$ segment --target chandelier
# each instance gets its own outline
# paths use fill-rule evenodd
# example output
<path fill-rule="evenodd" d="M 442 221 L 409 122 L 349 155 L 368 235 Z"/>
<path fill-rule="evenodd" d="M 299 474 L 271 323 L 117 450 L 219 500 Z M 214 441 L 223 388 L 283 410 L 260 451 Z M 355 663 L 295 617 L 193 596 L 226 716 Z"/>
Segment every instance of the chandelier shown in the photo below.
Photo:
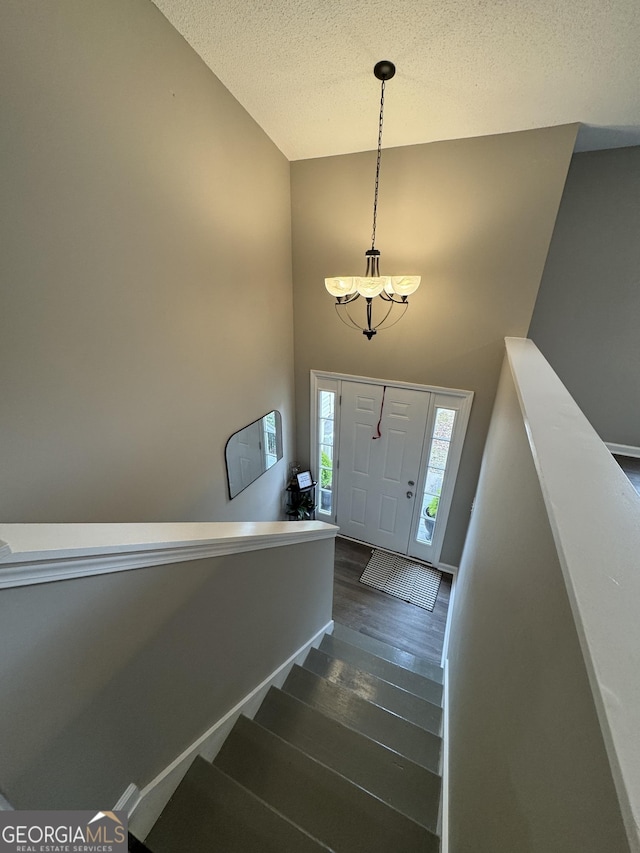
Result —
<path fill-rule="evenodd" d="M 413 275 L 395 276 L 381 276 L 379 269 L 380 252 L 375 247 L 379 182 L 382 144 L 385 83 L 395 75 L 395 66 L 391 61 L 384 60 L 377 63 L 373 70 L 375 77 L 381 81 L 381 93 L 378 132 L 377 160 L 376 165 L 371 248 L 365 252 L 366 262 L 365 276 L 341 276 L 325 278 L 325 287 L 330 294 L 335 297 L 335 307 L 339 317 L 347 325 L 362 332 L 370 341 L 381 327 L 389 328 L 401 319 L 408 306 L 408 296 L 415 292 L 420 285 L 421 277 Z M 365 299 L 364 325 L 353 316 L 351 306 L 361 297 Z M 378 297 L 381 299 L 382 317 L 374 322 L 373 300 Z M 396 305 L 401 306 L 401 313 L 392 312 Z"/>

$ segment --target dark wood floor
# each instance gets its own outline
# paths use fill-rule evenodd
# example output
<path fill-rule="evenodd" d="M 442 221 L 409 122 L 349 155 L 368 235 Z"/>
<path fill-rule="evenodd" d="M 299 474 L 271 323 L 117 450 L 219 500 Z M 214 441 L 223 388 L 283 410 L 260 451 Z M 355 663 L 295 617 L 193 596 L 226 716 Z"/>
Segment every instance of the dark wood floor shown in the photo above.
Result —
<path fill-rule="evenodd" d="M 640 459 L 636 458 L 616 455 L 614 457 L 634 487 L 634 488 L 640 495 Z"/>
<path fill-rule="evenodd" d="M 451 575 L 443 574 L 433 613 L 376 590 L 358 581 L 371 555 L 372 547 L 336 537 L 333 616 L 336 622 L 414 654 L 440 664 L 451 588 Z"/>

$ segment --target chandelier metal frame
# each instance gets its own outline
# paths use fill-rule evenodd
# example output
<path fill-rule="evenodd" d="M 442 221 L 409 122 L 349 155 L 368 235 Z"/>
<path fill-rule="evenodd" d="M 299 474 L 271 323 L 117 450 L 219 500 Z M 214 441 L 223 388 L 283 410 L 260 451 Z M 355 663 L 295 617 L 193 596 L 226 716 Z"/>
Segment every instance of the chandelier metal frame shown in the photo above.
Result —
<path fill-rule="evenodd" d="M 366 269 L 364 277 L 338 277 L 325 279 L 325 287 L 336 299 L 335 306 L 337 314 L 345 324 L 360 331 L 371 341 L 389 317 L 394 305 L 400 305 L 405 310 L 393 321 L 384 327 L 389 328 L 396 324 L 404 315 L 408 306 L 408 296 L 416 290 L 420 283 L 420 276 L 381 276 L 379 268 L 380 252 L 375 247 L 384 114 L 385 85 L 396 73 L 395 65 L 386 59 L 375 64 L 373 69 L 375 77 L 381 81 L 381 89 L 374 196 L 371 247 L 365 252 L 366 262 Z M 362 327 L 352 315 L 348 307 L 362 296 L 366 299 L 366 327 Z M 388 304 L 388 308 L 382 319 L 373 326 L 373 300 L 377 295 Z M 343 307 L 345 316 L 340 312 Z"/>

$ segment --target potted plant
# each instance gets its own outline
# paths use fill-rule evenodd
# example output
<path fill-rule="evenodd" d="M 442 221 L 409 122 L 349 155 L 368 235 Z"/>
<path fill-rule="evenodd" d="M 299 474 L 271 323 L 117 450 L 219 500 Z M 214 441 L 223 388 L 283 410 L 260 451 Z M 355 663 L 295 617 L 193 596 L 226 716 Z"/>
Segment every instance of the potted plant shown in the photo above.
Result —
<path fill-rule="evenodd" d="M 321 455 L 320 483 L 319 502 L 321 511 L 331 512 L 332 500 L 331 494 L 333 474 L 332 467 L 332 461 L 326 451 L 322 450 Z"/>
<path fill-rule="evenodd" d="M 312 518 L 316 508 L 313 495 L 310 491 L 301 491 L 296 494 L 297 500 L 291 504 L 291 510 L 287 513 L 300 520 L 308 520 Z"/>
<path fill-rule="evenodd" d="M 439 504 L 439 495 L 435 495 L 426 508 L 424 516 L 426 532 L 430 540 L 432 537 Z"/>

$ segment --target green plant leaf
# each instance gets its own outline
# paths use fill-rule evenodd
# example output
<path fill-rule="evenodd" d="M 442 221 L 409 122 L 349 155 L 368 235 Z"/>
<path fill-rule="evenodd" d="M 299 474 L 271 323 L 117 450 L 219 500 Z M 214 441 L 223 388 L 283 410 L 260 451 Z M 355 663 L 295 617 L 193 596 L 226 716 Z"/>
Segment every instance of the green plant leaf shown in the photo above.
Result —
<path fill-rule="evenodd" d="M 433 497 L 426 510 L 426 514 L 431 518 L 435 518 L 437 514 L 439 503 L 439 496 Z"/>

